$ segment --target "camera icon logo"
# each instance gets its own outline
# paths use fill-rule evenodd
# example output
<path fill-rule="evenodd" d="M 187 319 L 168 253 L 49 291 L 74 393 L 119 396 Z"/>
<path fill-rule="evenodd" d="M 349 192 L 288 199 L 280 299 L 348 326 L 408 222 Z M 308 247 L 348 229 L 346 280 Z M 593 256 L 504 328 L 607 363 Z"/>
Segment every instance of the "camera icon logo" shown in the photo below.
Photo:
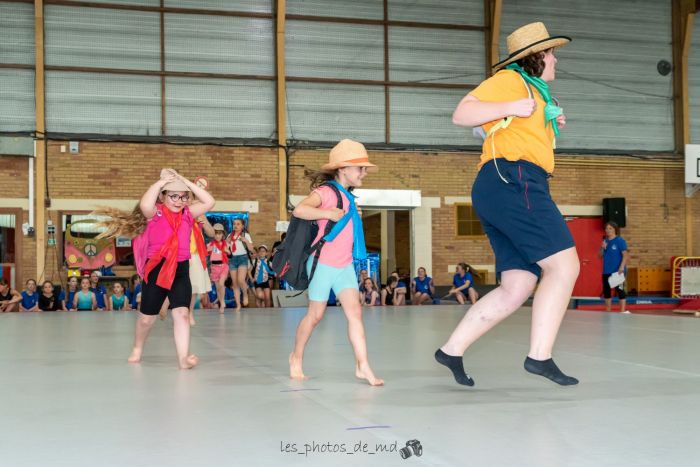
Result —
<path fill-rule="evenodd" d="M 399 453 L 402 459 L 406 459 L 414 455 L 418 457 L 422 456 L 423 452 L 423 448 L 419 440 L 415 439 L 406 442 L 406 446 L 400 449 Z"/>

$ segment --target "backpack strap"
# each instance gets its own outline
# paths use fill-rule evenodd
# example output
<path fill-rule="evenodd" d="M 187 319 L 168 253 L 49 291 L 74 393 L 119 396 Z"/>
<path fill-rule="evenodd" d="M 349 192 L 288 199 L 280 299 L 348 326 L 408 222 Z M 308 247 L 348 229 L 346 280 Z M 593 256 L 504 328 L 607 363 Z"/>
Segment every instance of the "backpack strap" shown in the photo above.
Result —
<path fill-rule="evenodd" d="M 502 181 L 506 183 L 511 183 L 504 178 L 501 174 L 496 161 L 495 140 L 494 134 L 499 130 L 507 128 L 512 121 L 514 117 L 512 115 L 502 119 L 490 128 L 486 135 L 486 139 L 491 138 L 492 153 L 494 164 L 496 168 L 498 174 Z M 535 99 L 531 88 L 520 73 L 517 73 L 524 85 L 528 93 L 528 98 Z"/>
<path fill-rule="evenodd" d="M 325 238 L 332 230 L 336 223 L 337 222 L 329 220 L 326 225 L 323 234 L 317 243 L 311 246 L 309 252 L 313 257 L 313 262 L 309 277 L 309 282 L 311 281 L 315 272 L 320 255 L 320 251 L 326 242 Z M 337 187 L 330 183 L 325 183 L 321 186 L 328 186 L 333 190 L 337 198 L 336 208 L 343 209 L 343 202 L 341 194 Z"/>

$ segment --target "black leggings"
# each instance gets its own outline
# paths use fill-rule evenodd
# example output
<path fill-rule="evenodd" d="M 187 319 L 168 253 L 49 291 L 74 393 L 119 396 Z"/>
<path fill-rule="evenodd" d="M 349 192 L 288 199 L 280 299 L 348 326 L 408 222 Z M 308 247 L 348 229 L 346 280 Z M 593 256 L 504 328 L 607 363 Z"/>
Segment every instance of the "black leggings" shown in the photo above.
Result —
<path fill-rule="evenodd" d="M 611 274 L 602 274 L 603 288 L 603 294 L 604 298 L 608 299 L 612 297 L 610 284 L 609 284 L 608 280 Z M 624 283 L 616 287 L 615 288 L 616 292 L 616 296 L 621 300 L 626 299 L 626 293 L 623 287 Z"/>
<path fill-rule="evenodd" d="M 189 276 L 189 260 L 178 262 L 175 276 L 170 290 L 161 287 L 156 284 L 159 273 L 164 263 L 165 258 L 148 274 L 148 282 L 144 281 L 142 288 L 142 295 L 140 311 L 146 315 L 155 315 L 159 314 L 161 308 L 167 297 L 169 300 L 171 309 L 182 307 L 189 308 L 192 292 L 192 288 Z"/>

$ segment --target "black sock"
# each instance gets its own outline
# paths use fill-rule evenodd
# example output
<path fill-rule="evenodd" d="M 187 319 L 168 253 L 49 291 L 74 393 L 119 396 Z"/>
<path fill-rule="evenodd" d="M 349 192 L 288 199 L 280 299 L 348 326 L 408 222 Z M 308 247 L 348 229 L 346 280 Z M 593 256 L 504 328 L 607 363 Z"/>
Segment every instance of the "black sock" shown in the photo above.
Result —
<path fill-rule="evenodd" d="M 524 363 L 525 370 L 534 374 L 543 376 L 561 385 L 575 385 L 579 382 L 576 378 L 568 376 L 561 372 L 561 371 L 554 362 L 552 358 L 543 361 L 535 360 L 529 357 L 527 357 Z"/>
<path fill-rule="evenodd" d="M 435 353 L 435 358 L 437 362 L 448 367 L 452 372 L 457 383 L 469 386 L 474 386 L 474 381 L 464 370 L 462 358 L 461 356 L 451 356 L 445 353 L 439 348 Z"/>

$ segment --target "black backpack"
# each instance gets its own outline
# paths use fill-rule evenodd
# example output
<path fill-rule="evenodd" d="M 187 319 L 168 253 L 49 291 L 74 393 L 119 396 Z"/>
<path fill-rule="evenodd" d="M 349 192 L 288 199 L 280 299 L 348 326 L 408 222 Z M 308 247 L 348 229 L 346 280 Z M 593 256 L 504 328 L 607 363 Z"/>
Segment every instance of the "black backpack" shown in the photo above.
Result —
<path fill-rule="evenodd" d="M 279 245 L 272 261 L 272 268 L 279 279 L 285 281 L 296 290 L 303 290 L 307 289 L 315 272 L 321 250 L 325 243 L 324 237 L 330 233 L 336 222 L 330 221 L 326 224 L 323 235 L 319 241 L 312 245 L 318 233 L 318 221 L 304 220 L 292 216 L 284 241 Z M 328 183 L 321 186 L 331 186 L 337 197 L 337 209 L 343 209 L 343 203 L 341 195 L 337 187 Z M 306 264 L 310 255 L 314 255 L 313 263 L 310 274 L 307 274 Z"/>

